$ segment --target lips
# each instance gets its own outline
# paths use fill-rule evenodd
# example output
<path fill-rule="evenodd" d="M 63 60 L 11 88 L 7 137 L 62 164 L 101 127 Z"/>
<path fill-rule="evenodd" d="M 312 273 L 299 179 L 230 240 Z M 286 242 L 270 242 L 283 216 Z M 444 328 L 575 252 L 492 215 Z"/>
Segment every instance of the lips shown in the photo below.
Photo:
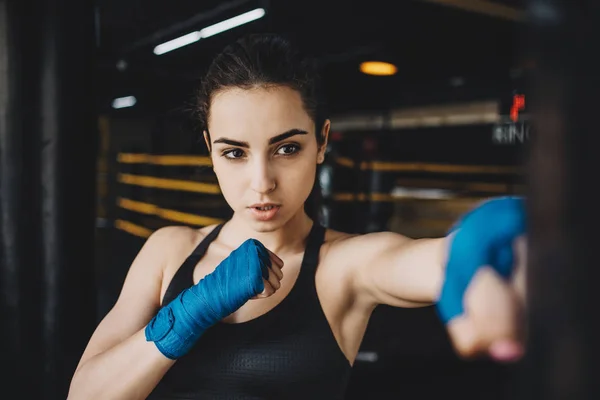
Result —
<path fill-rule="evenodd" d="M 261 208 L 261 206 L 253 207 L 261 211 L 268 211 L 275 207 L 274 205 L 270 205 L 266 206 L 262 206 Z"/>
<path fill-rule="evenodd" d="M 248 209 L 249 211 L 255 219 L 262 221 L 268 221 L 273 219 L 277 216 L 278 212 L 281 207 L 282 206 L 274 203 L 259 203 L 251 205 Z"/>
<path fill-rule="evenodd" d="M 281 206 L 279 204 L 275 203 L 255 203 L 248 207 L 251 208 L 265 209 L 269 208 Z"/>

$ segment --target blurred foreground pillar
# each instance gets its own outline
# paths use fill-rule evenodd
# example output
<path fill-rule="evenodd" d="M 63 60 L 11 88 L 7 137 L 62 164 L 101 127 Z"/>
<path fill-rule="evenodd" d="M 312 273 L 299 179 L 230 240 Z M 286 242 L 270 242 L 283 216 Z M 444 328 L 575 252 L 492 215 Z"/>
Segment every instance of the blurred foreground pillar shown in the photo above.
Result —
<path fill-rule="evenodd" d="M 73 0 L 0 0 L 0 214 L 1 218 L 0 261 L 2 358 L 15 363 L 6 365 L 11 374 L 6 381 L 9 398 L 65 399 L 72 373 L 95 324 L 94 248 L 96 153 L 97 133 L 92 82 L 93 77 L 94 19 L 92 2 Z M 25 377 L 17 388 L 17 377 Z"/>
<path fill-rule="evenodd" d="M 0 0 L 0 319 L 0 356 L 5 365 L 1 384 L 2 398 L 39 398 L 40 393 L 32 384 L 39 384 L 41 376 L 41 295 L 40 208 L 39 189 L 39 151 L 34 150 L 39 140 L 39 130 L 30 114 L 38 111 L 36 100 L 39 81 L 35 77 L 40 68 L 31 66 L 40 62 L 35 49 L 27 38 L 25 28 L 26 7 L 23 2 Z M 20 388 L 19 381 L 28 383 Z"/>
<path fill-rule="evenodd" d="M 530 54 L 535 64 L 530 105 L 534 108 L 534 131 L 530 164 L 530 212 L 531 220 L 529 289 L 529 335 L 528 354 L 525 360 L 521 399 L 534 400 L 583 400 L 600 399 L 600 324 L 599 299 L 600 267 L 598 250 L 600 246 L 600 195 L 597 187 L 600 168 L 600 135 L 598 131 L 600 84 L 600 3 L 596 0 L 529 0 L 531 39 Z"/>

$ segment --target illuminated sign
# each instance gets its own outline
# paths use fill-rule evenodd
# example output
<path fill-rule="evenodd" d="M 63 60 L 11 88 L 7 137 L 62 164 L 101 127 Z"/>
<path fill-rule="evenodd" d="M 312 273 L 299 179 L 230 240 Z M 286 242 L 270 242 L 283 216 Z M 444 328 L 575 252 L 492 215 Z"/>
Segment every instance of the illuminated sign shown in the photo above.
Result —
<path fill-rule="evenodd" d="M 525 96 L 523 95 L 514 95 L 513 98 L 513 103 L 510 112 L 510 117 L 513 122 L 517 122 L 519 118 L 519 112 L 525 109 Z"/>
<path fill-rule="evenodd" d="M 525 95 L 521 94 L 516 94 L 513 96 L 513 100 L 508 119 L 504 116 L 498 123 L 494 125 L 492 132 L 492 141 L 494 144 L 505 145 L 513 145 L 524 144 L 530 140 L 530 129 L 529 116 L 523 112 L 525 109 Z"/>

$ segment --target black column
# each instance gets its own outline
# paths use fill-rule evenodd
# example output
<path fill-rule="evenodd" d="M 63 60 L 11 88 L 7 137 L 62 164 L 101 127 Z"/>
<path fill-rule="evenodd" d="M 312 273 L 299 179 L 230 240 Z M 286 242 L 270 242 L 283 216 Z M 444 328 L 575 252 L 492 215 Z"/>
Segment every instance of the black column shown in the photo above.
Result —
<path fill-rule="evenodd" d="M 94 113 L 93 81 L 95 40 L 93 2 L 77 0 L 38 0 L 44 18 L 39 38 L 42 42 L 41 85 L 41 160 L 42 216 L 41 225 L 43 236 L 43 272 L 44 296 L 42 300 L 44 360 L 44 394 L 53 399 L 65 398 L 70 378 L 96 321 L 95 314 L 94 252 L 97 128 L 97 118 Z"/>
<path fill-rule="evenodd" d="M 2 324 L 2 359 L 8 359 L 5 370 L 10 371 L 2 385 L 2 392 L 8 398 L 64 399 L 77 362 L 95 324 L 94 244 L 95 222 L 95 173 L 97 133 L 93 91 L 94 16 L 91 2 L 74 0 L 0 0 L 0 253 L 0 272 Z"/>
<path fill-rule="evenodd" d="M 0 319 L 0 351 L 5 364 L 1 392 L 8 398 L 41 398 L 37 385 L 41 377 L 42 352 L 41 339 L 41 248 L 39 195 L 39 131 L 35 117 L 39 110 L 39 45 L 27 33 L 27 6 L 24 1 L 0 0 Z M 30 24 L 36 24 L 33 15 L 29 20 Z M 28 382 L 24 387 L 19 382 Z"/>
<path fill-rule="evenodd" d="M 524 380 L 520 399 L 543 400 L 563 399 L 584 400 L 600 398 L 600 342 L 600 315 L 598 311 L 600 272 L 598 257 L 600 222 L 600 195 L 597 187 L 600 168 L 598 121 L 598 110 L 600 90 L 600 2 L 593 0 L 582 1 L 562 0 L 530 0 L 531 56 L 536 65 L 532 82 L 533 127 L 530 178 L 529 212 L 531 217 L 530 260 L 528 275 L 529 306 L 528 321 L 528 354 L 524 364 Z"/>

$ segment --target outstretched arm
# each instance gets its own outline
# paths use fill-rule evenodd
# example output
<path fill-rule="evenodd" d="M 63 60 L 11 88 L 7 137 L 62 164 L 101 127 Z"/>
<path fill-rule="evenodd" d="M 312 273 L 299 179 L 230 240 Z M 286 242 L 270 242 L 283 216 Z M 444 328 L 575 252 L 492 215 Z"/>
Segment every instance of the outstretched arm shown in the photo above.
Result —
<path fill-rule="evenodd" d="M 352 265 L 353 284 L 356 295 L 363 302 L 404 307 L 418 307 L 435 303 L 441 318 L 448 328 L 452 340 L 459 354 L 466 356 L 487 352 L 499 359 L 513 358 L 520 353 L 519 338 L 519 317 L 521 313 L 524 287 L 524 268 L 519 266 L 525 259 L 524 239 L 523 209 L 512 199 L 498 199 L 484 204 L 463 218 L 457 230 L 447 237 L 432 239 L 411 239 L 398 234 L 386 232 L 369 234 L 347 239 L 335 249 Z"/>
<path fill-rule="evenodd" d="M 431 305 L 436 302 L 441 288 L 449 243 L 449 238 L 419 239 L 412 239 L 396 233 L 388 232 L 378 232 L 354 237 L 346 240 L 336 250 L 343 254 L 343 258 L 353 263 L 355 292 L 365 302 L 374 304 L 385 304 L 398 307 L 419 307 Z"/>

